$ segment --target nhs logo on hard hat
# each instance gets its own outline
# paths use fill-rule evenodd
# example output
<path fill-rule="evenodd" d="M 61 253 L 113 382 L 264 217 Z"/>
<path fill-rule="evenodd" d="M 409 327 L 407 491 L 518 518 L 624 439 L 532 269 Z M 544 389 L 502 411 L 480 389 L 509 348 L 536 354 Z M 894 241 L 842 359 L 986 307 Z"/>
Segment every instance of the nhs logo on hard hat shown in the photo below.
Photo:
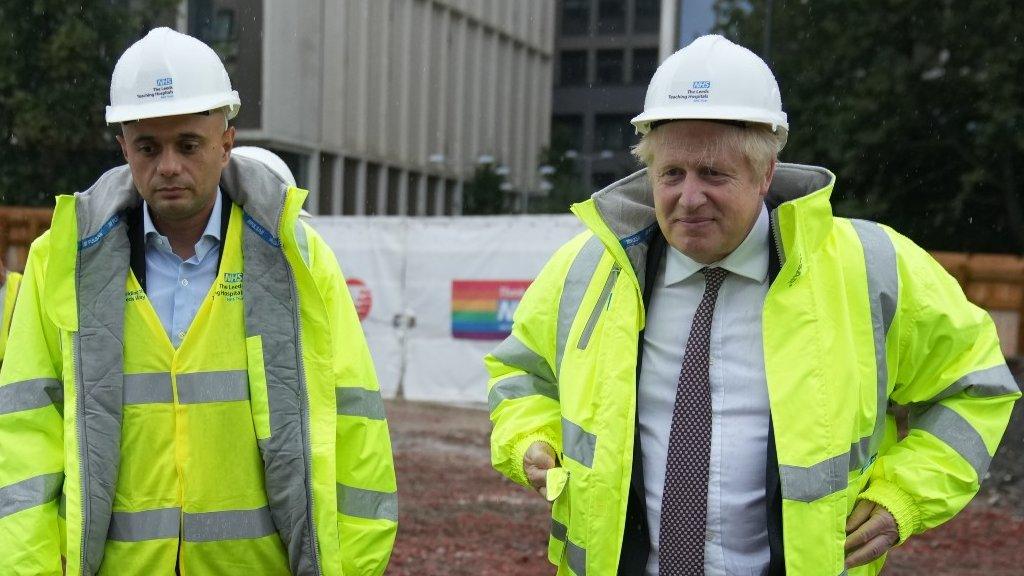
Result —
<path fill-rule="evenodd" d="M 152 91 L 153 96 L 160 100 L 173 98 L 174 96 L 173 77 L 160 77 L 155 80 L 155 85 Z"/>
<path fill-rule="evenodd" d="M 711 81 L 694 81 L 692 84 L 692 89 L 696 90 L 709 89 L 711 88 Z"/>

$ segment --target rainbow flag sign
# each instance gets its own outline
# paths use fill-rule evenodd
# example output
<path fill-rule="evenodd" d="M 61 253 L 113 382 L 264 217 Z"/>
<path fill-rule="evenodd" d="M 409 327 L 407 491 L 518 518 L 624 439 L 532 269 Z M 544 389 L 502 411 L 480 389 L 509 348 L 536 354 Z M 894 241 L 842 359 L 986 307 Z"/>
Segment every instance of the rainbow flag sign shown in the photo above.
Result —
<path fill-rule="evenodd" d="M 532 281 L 514 280 L 485 281 L 471 280 L 452 280 L 452 337 L 461 339 L 484 340 L 502 340 L 511 333 L 514 313 L 524 293 Z"/>

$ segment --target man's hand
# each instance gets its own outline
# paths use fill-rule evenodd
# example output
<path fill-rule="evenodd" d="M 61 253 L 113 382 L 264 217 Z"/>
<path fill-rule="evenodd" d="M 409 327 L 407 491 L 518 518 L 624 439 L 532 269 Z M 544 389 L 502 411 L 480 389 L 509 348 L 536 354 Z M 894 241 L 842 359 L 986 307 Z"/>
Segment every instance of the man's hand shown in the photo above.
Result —
<path fill-rule="evenodd" d="M 524 456 L 523 463 L 527 479 L 533 488 L 546 498 L 546 480 L 547 470 L 557 466 L 556 457 L 554 450 L 548 443 L 541 441 L 537 441 L 530 445 Z"/>
<path fill-rule="evenodd" d="M 847 537 L 845 546 L 846 558 L 845 563 L 846 569 L 866 564 L 882 556 L 898 542 L 899 536 L 897 524 L 892 515 L 881 506 L 871 501 L 860 500 L 845 524 Z"/>

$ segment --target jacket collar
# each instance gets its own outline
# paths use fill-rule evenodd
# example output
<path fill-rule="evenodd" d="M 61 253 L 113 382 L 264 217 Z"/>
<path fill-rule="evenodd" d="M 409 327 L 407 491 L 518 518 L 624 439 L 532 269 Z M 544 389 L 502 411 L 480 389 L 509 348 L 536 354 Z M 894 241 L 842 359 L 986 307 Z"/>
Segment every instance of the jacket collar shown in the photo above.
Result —
<path fill-rule="evenodd" d="M 653 190 L 645 168 L 632 174 L 593 194 L 590 200 L 572 206 L 572 210 L 594 234 L 598 236 L 622 268 L 634 272 L 629 275 L 641 294 L 647 253 L 651 237 L 658 232 L 653 199 Z M 829 198 L 835 182 L 835 174 L 823 168 L 799 164 L 779 163 L 765 202 L 770 214 L 775 237 L 783 256 L 783 265 L 794 254 L 815 250 L 829 234 L 832 225 Z"/>

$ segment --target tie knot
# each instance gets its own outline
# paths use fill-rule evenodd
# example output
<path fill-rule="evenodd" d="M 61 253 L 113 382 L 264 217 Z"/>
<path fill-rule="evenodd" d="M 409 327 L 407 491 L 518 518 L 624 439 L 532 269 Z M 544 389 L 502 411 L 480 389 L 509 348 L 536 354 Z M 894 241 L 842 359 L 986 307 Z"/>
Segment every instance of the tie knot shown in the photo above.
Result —
<path fill-rule="evenodd" d="M 717 267 L 705 267 L 700 270 L 705 276 L 707 287 L 710 289 L 717 290 L 722 284 L 728 273 L 728 271 L 723 268 Z"/>

